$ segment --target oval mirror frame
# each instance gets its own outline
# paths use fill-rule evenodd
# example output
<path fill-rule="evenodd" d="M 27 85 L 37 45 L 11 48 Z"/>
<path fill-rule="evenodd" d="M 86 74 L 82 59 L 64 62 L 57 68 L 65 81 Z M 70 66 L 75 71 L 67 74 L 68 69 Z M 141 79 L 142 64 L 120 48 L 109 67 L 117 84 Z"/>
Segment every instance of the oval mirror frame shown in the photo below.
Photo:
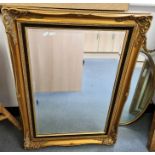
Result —
<path fill-rule="evenodd" d="M 147 60 L 145 60 L 149 63 L 150 69 L 149 67 L 150 71 L 151 80 L 148 85 L 147 84 L 145 90 L 150 90 L 146 92 L 148 93 L 146 95 L 144 90 L 144 94 L 141 96 L 144 96 L 143 100 L 142 100 L 145 106 L 141 112 L 133 119 L 125 122 L 126 121 L 122 122 L 120 117 L 120 122 L 119 124 L 120 126 L 129 125 L 135 122 L 139 119 L 140 119 L 143 114 L 144 114 L 152 99 L 154 94 L 155 86 L 155 63 L 153 59 L 153 54 L 155 54 L 155 50 L 148 50 L 145 48 L 143 48 L 140 52 L 144 54 L 145 55 Z M 131 82 L 130 83 L 131 85 Z M 122 112 L 123 114 L 123 111 Z"/>

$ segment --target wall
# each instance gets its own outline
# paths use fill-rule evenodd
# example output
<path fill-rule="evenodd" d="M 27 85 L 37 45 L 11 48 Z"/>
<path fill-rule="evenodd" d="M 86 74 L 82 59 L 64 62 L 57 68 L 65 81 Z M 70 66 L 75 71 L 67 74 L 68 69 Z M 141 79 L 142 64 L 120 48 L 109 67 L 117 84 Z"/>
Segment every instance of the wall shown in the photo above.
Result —
<path fill-rule="evenodd" d="M 18 105 L 17 102 L 15 90 L 15 86 L 14 82 L 13 73 L 11 65 L 10 57 L 8 47 L 6 35 L 3 23 L 2 22 L 2 17 L 0 14 L 0 101 L 3 105 L 8 106 L 16 106 Z"/>
<path fill-rule="evenodd" d="M 10 59 L 10 54 L 9 56 L 7 41 L 4 27 L 3 25 L 1 15 L 0 17 L 0 55 L 0 102 L 4 102 L 2 103 L 6 106 L 15 106 L 19 105 L 17 103 L 15 90 L 15 86 L 13 77 L 11 64 Z M 129 6 L 129 11 L 133 12 L 134 11 L 144 11 L 151 12 L 154 17 L 155 18 L 155 6 L 147 5 L 147 6 L 131 4 Z M 151 27 L 147 35 L 148 39 L 148 48 L 151 49 L 155 49 L 155 20 L 153 19 Z M 155 102 L 155 98 L 154 96 L 154 100 Z"/>

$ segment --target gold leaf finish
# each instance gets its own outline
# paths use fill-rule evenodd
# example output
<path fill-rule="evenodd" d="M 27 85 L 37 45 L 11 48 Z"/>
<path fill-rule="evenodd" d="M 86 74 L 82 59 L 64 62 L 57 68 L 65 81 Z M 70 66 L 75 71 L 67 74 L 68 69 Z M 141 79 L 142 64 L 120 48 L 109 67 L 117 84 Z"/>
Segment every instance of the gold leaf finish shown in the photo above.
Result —
<path fill-rule="evenodd" d="M 116 19 L 116 21 L 120 22 L 130 20 L 134 20 L 137 24 L 139 28 L 139 32 L 140 34 L 138 38 L 137 39 L 137 44 L 139 44 L 139 41 L 140 43 L 142 38 L 143 40 L 141 44 L 141 47 L 146 51 L 148 51 L 146 46 L 147 42 L 147 39 L 146 34 L 151 24 L 152 18 L 151 16 L 143 16 L 139 17 L 131 16 L 127 16 L 129 17 L 124 17 Z"/>
<path fill-rule="evenodd" d="M 139 14 L 120 12 L 112 12 L 80 10 L 59 9 L 33 8 L 15 8 L 10 6 L 2 9 L 3 20 L 8 38 L 10 50 L 14 73 L 16 85 L 16 92 L 17 92 L 24 133 L 24 145 L 26 149 L 36 149 L 41 147 L 52 146 L 69 146 L 85 144 L 102 144 L 111 145 L 116 142 L 118 125 L 123 106 L 125 102 L 127 96 L 126 95 L 129 90 L 130 83 L 132 74 L 138 53 L 141 47 L 146 48 L 146 33 L 149 29 L 152 17 L 148 14 Z M 82 27 L 89 26 L 96 29 L 100 26 L 101 27 L 111 27 L 114 31 L 116 27 L 117 28 L 121 28 L 123 27 L 126 31 L 130 31 L 130 28 L 133 28 L 131 39 L 127 35 L 129 47 L 124 46 L 124 50 L 120 62 L 124 62 L 123 69 L 121 75 L 116 78 L 116 81 L 120 80 L 117 91 L 115 89 L 114 92 L 116 92 L 115 98 L 112 102 L 107 118 L 107 129 L 106 133 L 97 133 L 99 132 L 91 133 L 78 133 L 72 134 L 70 133 L 58 135 L 49 135 L 46 137 L 43 135 L 39 136 L 36 134 L 34 122 L 34 115 L 30 98 L 31 94 L 29 88 L 31 88 L 31 84 L 28 88 L 28 80 L 30 75 L 27 71 L 26 67 L 29 66 L 29 62 L 26 62 L 25 57 L 26 50 L 24 46 L 26 47 L 26 43 L 23 38 L 22 31 L 22 27 L 24 30 L 24 23 L 36 24 L 41 25 L 58 25 L 65 26 L 69 25 Z M 125 56 L 125 52 L 127 53 Z"/>

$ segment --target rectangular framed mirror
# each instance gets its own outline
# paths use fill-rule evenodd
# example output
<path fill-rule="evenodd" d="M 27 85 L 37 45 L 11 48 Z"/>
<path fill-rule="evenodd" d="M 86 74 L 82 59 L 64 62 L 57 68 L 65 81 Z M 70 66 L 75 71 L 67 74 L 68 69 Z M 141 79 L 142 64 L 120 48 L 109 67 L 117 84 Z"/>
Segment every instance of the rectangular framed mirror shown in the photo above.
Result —
<path fill-rule="evenodd" d="M 108 121 L 109 109 L 112 98 L 114 85 L 117 73 L 121 53 L 123 50 L 123 45 L 127 43 L 126 35 L 129 31 L 125 30 L 116 30 L 106 29 L 96 31 L 92 29 L 88 30 L 71 28 L 46 28 L 46 26 L 37 28 L 29 27 L 25 27 L 25 34 L 28 50 L 29 68 L 31 76 L 31 81 L 32 99 L 35 119 L 34 122 L 36 134 L 38 137 L 69 133 L 87 133 L 106 132 L 106 122 Z M 90 50 L 87 54 L 87 45 L 91 44 L 90 40 L 91 36 L 97 46 L 94 48 L 95 52 Z M 113 44 L 113 35 L 119 38 L 114 48 L 114 52 L 112 51 L 111 44 Z M 107 46 L 101 45 L 106 43 L 105 37 L 107 37 L 109 42 Z M 98 36 L 99 34 L 101 38 L 99 40 Z M 108 69 L 111 69 L 110 73 Z"/>
<path fill-rule="evenodd" d="M 122 109 L 128 93 L 130 81 L 133 70 L 140 47 L 142 47 L 145 40 L 145 34 L 149 27 L 152 17 L 148 14 L 137 14 L 110 12 L 80 10 L 37 8 L 18 8 L 9 6 L 2 9 L 3 19 L 8 37 L 12 59 L 16 85 L 16 90 L 21 114 L 24 133 L 24 144 L 25 148 L 37 148 L 55 145 L 67 146 L 85 144 L 105 144 L 109 145 L 115 143 L 116 139 L 117 130 Z"/>

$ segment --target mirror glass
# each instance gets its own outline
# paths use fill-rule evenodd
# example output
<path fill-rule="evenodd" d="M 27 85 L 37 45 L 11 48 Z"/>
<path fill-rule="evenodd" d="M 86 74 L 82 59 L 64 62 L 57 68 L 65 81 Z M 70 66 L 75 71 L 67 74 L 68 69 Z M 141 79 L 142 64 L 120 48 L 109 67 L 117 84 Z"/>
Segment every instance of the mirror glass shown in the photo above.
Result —
<path fill-rule="evenodd" d="M 131 83 L 130 84 L 130 88 L 128 97 L 124 107 L 123 110 L 120 121 L 121 126 L 122 125 L 129 124 L 136 120 L 146 109 L 149 103 L 147 100 L 148 100 L 149 96 L 148 92 L 151 90 L 149 89 L 152 84 L 152 76 L 150 64 L 146 55 L 141 52 L 140 52 L 138 56 L 134 70 L 132 77 Z"/>
<path fill-rule="evenodd" d="M 125 38 L 127 31 L 125 30 L 120 31 L 116 30 L 91 30 L 56 28 L 40 28 L 26 27 L 26 36 L 30 66 L 31 83 L 33 98 L 33 104 L 36 133 L 39 135 L 58 134 L 69 133 L 105 132 L 106 128 L 106 122 L 108 118 L 109 110 L 115 81 L 118 69 L 120 57 L 124 47 Z"/>

